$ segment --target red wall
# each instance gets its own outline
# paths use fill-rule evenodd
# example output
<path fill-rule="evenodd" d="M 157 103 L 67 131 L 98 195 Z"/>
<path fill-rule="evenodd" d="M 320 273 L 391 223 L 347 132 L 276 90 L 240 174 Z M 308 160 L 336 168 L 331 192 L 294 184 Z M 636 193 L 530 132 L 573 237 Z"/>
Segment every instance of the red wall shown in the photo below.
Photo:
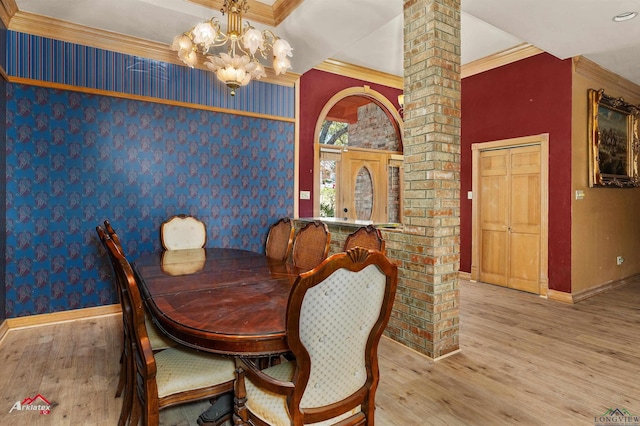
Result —
<path fill-rule="evenodd" d="M 542 54 L 463 79 L 462 87 L 461 182 L 461 271 L 471 272 L 471 201 L 465 196 L 471 189 L 471 144 L 476 143 L 545 133 L 549 133 L 549 289 L 571 292 L 571 83 L 572 65 L 571 60 L 560 60 L 548 54 Z M 320 111 L 331 97 L 343 89 L 366 85 L 388 97 L 390 101 L 397 105 L 397 97 L 401 90 L 312 69 L 302 76 L 300 82 L 300 190 L 313 191 L 313 140 L 315 127 Z M 310 200 L 300 200 L 299 217 L 313 216 L 313 194 Z"/>
<path fill-rule="evenodd" d="M 560 60 L 548 54 L 541 54 L 530 58 L 463 79 L 462 84 L 461 180 L 461 271 L 471 272 L 471 200 L 467 200 L 467 192 L 471 191 L 472 177 L 471 167 L 472 163 L 471 144 L 476 143 L 545 133 L 549 134 L 549 289 L 571 292 L 571 98 L 572 63 L 570 59 Z"/>
<path fill-rule="evenodd" d="M 301 191 L 310 191 L 312 195 L 310 200 L 299 200 L 299 217 L 313 217 L 313 151 L 315 126 L 321 111 L 329 99 L 339 92 L 347 88 L 369 86 L 386 97 L 397 107 L 397 96 L 403 91 L 391 87 L 379 85 L 373 83 L 312 69 L 301 76 L 300 83 L 300 134 L 299 179 Z"/>

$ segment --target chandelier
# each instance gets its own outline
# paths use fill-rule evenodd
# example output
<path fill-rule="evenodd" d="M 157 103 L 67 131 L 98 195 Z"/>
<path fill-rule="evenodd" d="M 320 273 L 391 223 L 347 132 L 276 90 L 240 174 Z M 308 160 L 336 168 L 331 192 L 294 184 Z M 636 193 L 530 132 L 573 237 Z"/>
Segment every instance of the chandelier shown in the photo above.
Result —
<path fill-rule="evenodd" d="M 230 95 L 235 96 L 235 92 L 239 87 L 247 85 L 252 79 L 258 80 L 266 75 L 265 69 L 258 57 L 267 58 L 270 50 L 273 57 L 273 65 L 276 75 L 283 74 L 292 67 L 288 57 L 292 57 L 292 49 L 288 42 L 278 37 L 269 30 L 260 31 L 251 26 L 248 22 L 242 23 L 242 15 L 248 11 L 249 7 L 246 0 L 224 0 L 224 4 L 220 10 L 223 16 L 226 12 L 228 25 L 226 33 L 221 31 L 220 23 L 217 18 L 212 18 L 208 21 L 200 23 L 187 32 L 176 36 L 173 41 L 172 49 L 178 52 L 178 57 L 187 65 L 193 68 L 198 60 L 197 51 L 207 56 L 204 64 L 215 73 L 218 79 L 231 89 Z M 226 53 L 206 55 L 216 48 L 227 45 Z"/>

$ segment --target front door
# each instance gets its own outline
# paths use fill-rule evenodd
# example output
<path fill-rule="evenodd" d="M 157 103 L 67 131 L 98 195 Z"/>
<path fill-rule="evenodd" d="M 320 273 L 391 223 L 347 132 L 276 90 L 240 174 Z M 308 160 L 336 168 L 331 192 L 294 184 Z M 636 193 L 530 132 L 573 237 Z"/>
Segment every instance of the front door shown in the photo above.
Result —
<path fill-rule="evenodd" d="M 387 221 L 388 188 L 387 175 L 387 168 L 388 154 L 383 152 L 370 152 L 351 149 L 342 153 L 340 164 L 340 185 L 338 209 L 335 216 L 349 219 L 371 221 L 381 223 Z"/>

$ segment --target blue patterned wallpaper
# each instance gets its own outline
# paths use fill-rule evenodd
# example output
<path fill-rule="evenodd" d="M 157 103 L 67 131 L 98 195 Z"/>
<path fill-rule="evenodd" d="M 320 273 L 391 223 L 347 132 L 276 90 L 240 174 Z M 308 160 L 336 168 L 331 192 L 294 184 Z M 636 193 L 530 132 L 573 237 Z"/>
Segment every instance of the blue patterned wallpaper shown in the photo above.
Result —
<path fill-rule="evenodd" d="M 0 207 L 6 195 L 6 177 L 5 173 L 6 167 L 6 152 L 5 148 L 6 144 L 6 91 L 7 83 L 4 77 L 0 76 Z M 3 206 L 0 210 L 0 276 L 4 282 L 6 267 L 5 255 L 6 253 L 6 210 Z M 6 69 L 6 37 L 7 31 L 0 19 L 0 66 L 3 70 Z M 6 319 L 5 309 L 6 303 L 6 289 L 4 285 L 0 285 L 0 323 Z"/>
<path fill-rule="evenodd" d="M 6 55 L 6 72 L 10 76 L 35 80 L 161 99 L 270 115 L 280 117 L 294 118 L 295 108 L 295 92 L 293 88 L 256 81 L 238 90 L 235 97 L 230 96 L 227 87 L 218 80 L 212 72 L 114 52 L 12 31 L 5 31 Z"/>
<path fill-rule="evenodd" d="M 95 227 L 108 217 L 121 237 L 128 256 L 133 260 L 140 254 L 160 249 L 159 224 L 173 214 L 186 213 L 198 216 L 208 225 L 207 245 L 262 251 L 268 226 L 278 218 L 293 215 L 294 124 L 289 122 L 246 117 L 174 106 L 8 83 L 7 88 L 6 167 L 6 316 L 12 317 L 117 303 L 108 263 L 95 233 Z"/>

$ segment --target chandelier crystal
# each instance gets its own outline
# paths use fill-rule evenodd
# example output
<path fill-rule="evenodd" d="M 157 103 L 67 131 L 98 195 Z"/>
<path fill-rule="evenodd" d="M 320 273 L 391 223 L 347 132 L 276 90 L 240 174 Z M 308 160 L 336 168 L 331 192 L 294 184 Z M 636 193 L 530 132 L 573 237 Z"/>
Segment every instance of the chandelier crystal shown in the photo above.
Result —
<path fill-rule="evenodd" d="M 220 12 L 227 15 L 228 23 L 226 33 L 221 31 L 220 23 L 217 18 L 212 18 L 208 21 L 200 23 L 187 32 L 176 36 L 173 41 L 172 49 L 178 52 L 178 57 L 187 65 L 193 68 L 197 64 L 198 58 L 197 52 L 207 55 L 204 64 L 224 83 L 230 88 L 232 97 L 239 87 L 247 85 L 252 79 L 258 80 L 266 75 L 265 69 L 258 57 L 267 59 L 271 50 L 273 69 L 277 75 L 286 73 L 291 67 L 291 63 L 288 57 L 292 56 L 292 49 L 288 42 L 268 30 L 260 31 L 251 26 L 248 22 L 242 23 L 242 15 L 248 11 L 249 7 L 246 0 L 225 0 Z M 218 54 L 212 53 L 216 48 L 227 45 L 227 51 Z"/>

